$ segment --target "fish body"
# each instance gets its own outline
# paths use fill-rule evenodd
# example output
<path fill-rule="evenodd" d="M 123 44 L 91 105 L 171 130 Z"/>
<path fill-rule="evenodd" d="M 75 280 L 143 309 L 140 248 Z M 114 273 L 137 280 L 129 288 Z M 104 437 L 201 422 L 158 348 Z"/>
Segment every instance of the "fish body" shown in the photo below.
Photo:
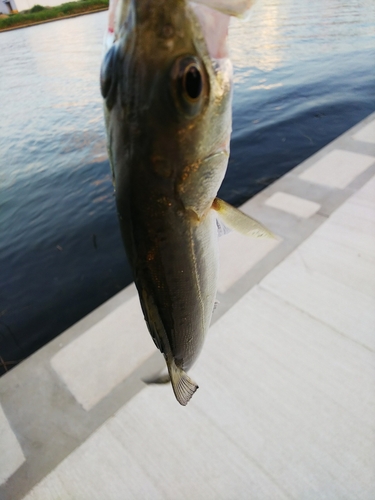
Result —
<path fill-rule="evenodd" d="M 216 294 L 218 267 L 216 217 L 221 205 L 214 202 L 227 167 L 231 129 L 231 65 L 225 50 L 225 39 L 228 26 L 228 16 L 205 6 L 191 4 L 185 0 L 122 0 L 117 7 L 114 23 L 114 40 L 103 61 L 101 73 L 101 87 L 104 103 L 108 148 L 116 196 L 116 202 L 122 235 L 148 329 L 156 345 L 164 355 L 175 395 L 181 405 L 186 405 L 198 386 L 186 373 L 198 357 L 211 320 Z M 207 32 L 215 19 L 222 34 L 207 43 Z"/>

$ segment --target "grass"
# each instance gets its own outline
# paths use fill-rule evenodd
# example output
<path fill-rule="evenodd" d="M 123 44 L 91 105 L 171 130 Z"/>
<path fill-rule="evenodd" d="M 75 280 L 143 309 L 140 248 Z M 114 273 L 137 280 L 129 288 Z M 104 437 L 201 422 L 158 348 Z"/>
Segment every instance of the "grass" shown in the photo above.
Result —
<path fill-rule="evenodd" d="M 0 31 L 6 29 L 16 27 L 25 26 L 50 20 L 62 18 L 76 14 L 90 12 L 95 10 L 108 8 L 109 0 L 80 0 L 78 1 L 65 3 L 59 6 L 51 7 L 43 7 L 39 5 L 34 6 L 32 9 L 15 14 L 11 14 L 5 18 L 0 18 Z"/>

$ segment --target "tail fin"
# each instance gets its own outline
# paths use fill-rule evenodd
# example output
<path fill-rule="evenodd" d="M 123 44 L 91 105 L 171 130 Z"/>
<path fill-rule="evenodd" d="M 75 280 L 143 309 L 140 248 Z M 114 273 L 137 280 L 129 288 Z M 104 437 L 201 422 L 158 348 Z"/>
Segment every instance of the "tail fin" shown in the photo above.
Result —
<path fill-rule="evenodd" d="M 174 393 L 177 400 L 182 406 L 186 406 L 195 392 L 198 388 L 198 385 L 180 368 L 176 366 L 175 362 L 172 357 L 172 360 L 167 360 L 168 369 Z"/>

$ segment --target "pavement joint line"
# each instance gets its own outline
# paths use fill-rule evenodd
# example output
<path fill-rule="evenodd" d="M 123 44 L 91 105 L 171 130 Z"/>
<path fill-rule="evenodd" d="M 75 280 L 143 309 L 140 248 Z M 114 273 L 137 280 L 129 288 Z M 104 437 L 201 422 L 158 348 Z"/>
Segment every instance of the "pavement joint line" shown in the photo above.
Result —
<path fill-rule="evenodd" d="M 76 401 L 66 385 L 53 369 L 49 360 L 65 346 L 71 344 L 87 330 L 137 294 L 133 283 L 3 376 L 0 380 L 0 397 L 1 407 L 21 447 L 26 460 L 0 487 L 0 499 L 21 500 L 25 494 L 92 434 L 100 426 L 145 386 L 143 381 L 156 373 L 164 366 L 163 358 L 157 350 L 87 412 Z M 331 214 L 375 175 L 375 144 L 352 138 L 366 127 L 372 127 L 375 122 L 375 113 L 373 113 L 306 160 L 244 204 L 242 208 L 281 236 L 282 241 L 242 276 L 223 294 L 217 294 L 220 304 L 213 316 L 213 324 L 224 315 L 252 288 L 258 283 L 316 230 Z M 374 162 L 342 189 L 316 185 L 299 177 L 301 173 L 309 169 L 312 165 L 337 148 L 356 153 L 363 151 L 366 155 L 374 156 Z M 278 190 L 321 205 L 320 210 L 307 218 L 303 218 L 266 205 L 265 201 Z M 144 335 L 148 335 L 145 326 Z"/>

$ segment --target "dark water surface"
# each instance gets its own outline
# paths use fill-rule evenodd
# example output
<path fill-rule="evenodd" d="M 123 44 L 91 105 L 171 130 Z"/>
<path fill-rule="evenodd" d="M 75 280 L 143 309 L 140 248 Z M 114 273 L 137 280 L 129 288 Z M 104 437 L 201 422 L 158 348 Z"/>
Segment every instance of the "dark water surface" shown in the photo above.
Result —
<path fill-rule="evenodd" d="M 127 285 L 131 277 L 119 233 L 106 151 L 98 78 L 107 13 L 103 12 L 0 34 L 0 373 L 39 348 Z M 229 36 L 235 71 L 234 119 L 230 162 L 227 175 L 220 192 L 221 197 L 234 204 L 239 205 L 375 110 L 375 2 L 371 0 L 259 0 L 250 19 L 246 23 L 234 22 Z"/>

